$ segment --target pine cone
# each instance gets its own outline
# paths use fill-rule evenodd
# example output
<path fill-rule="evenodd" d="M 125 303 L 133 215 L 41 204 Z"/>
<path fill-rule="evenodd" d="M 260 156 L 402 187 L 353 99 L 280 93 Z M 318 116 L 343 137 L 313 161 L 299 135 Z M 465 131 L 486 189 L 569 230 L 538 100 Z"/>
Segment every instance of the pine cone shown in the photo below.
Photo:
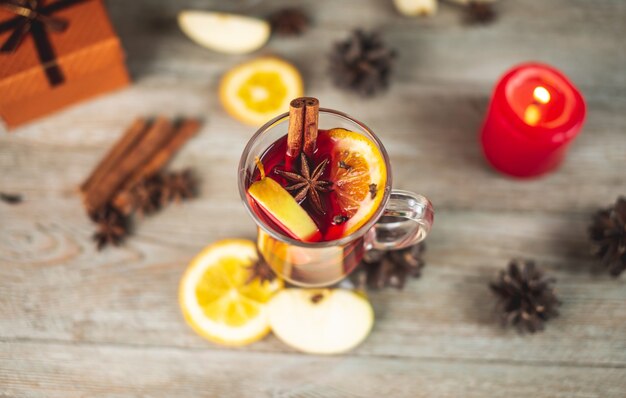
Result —
<path fill-rule="evenodd" d="M 355 30 L 347 40 L 336 43 L 333 52 L 330 57 L 330 73 L 337 87 L 355 91 L 364 96 L 372 96 L 388 88 L 394 59 L 396 55 L 395 51 L 386 47 L 383 42 L 378 32 L 365 32 L 361 30 Z"/>
<path fill-rule="evenodd" d="M 272 31 L 282 36 L 287 36 L 300 35 L 309 27 L 309 18 L 301 9 L 295 8 L 286 8 L 276 12 L 269 16 L 268 20 L 272 28 Z"/>
<path fill-rule="evenodd" d="M 599 210 L 593 217 L 593 221 L 589 229 L 590 238 L 596 245 L 596 255 L 601 258 L 604 265 L 613 277 L 619 276 L 626 268 L 626 197 L 619 197 L 613 207 L 607 209 Z"/>
<path fill-rule="evenodd" d="M 361 263 L 361 271 L 356 273 L 357 281 L 357 285 L 362 288 L 366 286 L 375 289 L 380 289 L 386 287 L 394 287 L 398 289 L 402 289 L 406 282 L 407 277 L 419 278 L 421 275 L 421 271 L 425 264 L 422 258 L 423 253 L 425 250 L 425 245 L 422 243 L 404 249 L 388 251 L 372 250 L 366 252 Z"/>
<path fill-rule="evenodd" d="M 97 247 L 98 250 L 102 250 L 106 245 L 111 244 L 118 246 L 129 232 L 128 219 L 117 209 L 111 205 L 107 205 L 103 208 L 91 215 L 92 220 L 98 224 L 98 230 L 93 236 L 94 241 L 96 241 Z"/>
<path fill-rule="evenodd" d="M 536 268 L 534 261 L 512 260 L 507 269 L 500 272 L 498 279 L 490 284 L 490 288 L 498 300 L 498 308 L 501 313 L 501 319 L 504 326 L 511 325 L 517 326 L 520 331 L 526 330 L 532 333 L 542 330 L 546 321 L 558 315 L 557 307 L 561 304 L 555 295 L 553 285 L 557 280 L 545 277 L 541 271 Z"/>

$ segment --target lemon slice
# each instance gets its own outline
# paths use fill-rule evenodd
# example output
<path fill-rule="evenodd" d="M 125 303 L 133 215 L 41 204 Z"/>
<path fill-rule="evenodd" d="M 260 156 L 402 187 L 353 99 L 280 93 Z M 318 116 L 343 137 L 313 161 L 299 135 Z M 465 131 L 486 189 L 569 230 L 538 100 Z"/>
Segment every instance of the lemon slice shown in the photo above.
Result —
<path fill-rule="evenodd" d="M 275 57 L 263 57 L 236 66 L 223 76 L 220 86 L 220 99 L 224 107 L 231 116 L 246 124 L 259 127 L 277 115 L 288 110 L 291 99 L 303 96 L 303 82 L 300 73 L 292 64 Z"/>
<path fill-rule="evenodd" d="M 332 159 L 330 174 L 330 179 L 334 184 L 338 204 L 345 216 L 349 217 L 345 229 L 344 235 L 348 235 L 356 231 L 372 217 L 381 204 L 384 194 L 387 178 L 386 165 L 381 152 L 373 141 L 362 135 L 348 130 L 337 128 L 329 131 L 329 135 L 334 143 L 331 155 Z"/>
<path fill-rule="evenodd" d="M 257 280 L 247 283 L 250 273 L 248 267 L 258 259 L 255 243 L 245 240 L 228 239 L 215 243 L 207 247 L 193 259 L 180 282 L 179 295 L 180 306 L 187 323 L 199 334 L 209 340 L 223 345 L 238 346 L 251 343 L 264 337 L 269 331 L 269 326 L 266 305 L 275 292 L 282 288 L 282 282 L 278 280 L 263 283 Z"/>

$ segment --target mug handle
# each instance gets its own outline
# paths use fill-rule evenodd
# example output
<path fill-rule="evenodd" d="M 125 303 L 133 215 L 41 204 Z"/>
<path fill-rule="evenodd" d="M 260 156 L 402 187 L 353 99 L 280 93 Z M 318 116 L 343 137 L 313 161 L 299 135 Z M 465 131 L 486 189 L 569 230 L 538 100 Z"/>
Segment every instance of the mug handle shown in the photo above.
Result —
<path fill-rule="evenodd" d="M 382 216 L 366 235 L 365 240 L 365 249 L 388 250 L 402 249 L 420 242 L 426 238 L 432 226 L 434 218 L 434 210 L 430 201 L 426 197 L 411 192 L 400 190 L 392 190 L 388 203 Z"/>

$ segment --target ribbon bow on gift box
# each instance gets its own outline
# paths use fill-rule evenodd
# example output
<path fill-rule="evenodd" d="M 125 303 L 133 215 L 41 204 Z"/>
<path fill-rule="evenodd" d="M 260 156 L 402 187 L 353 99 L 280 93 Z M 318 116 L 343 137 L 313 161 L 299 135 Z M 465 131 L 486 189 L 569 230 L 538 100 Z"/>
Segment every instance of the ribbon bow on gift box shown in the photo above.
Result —
<path fill-rule="evenodd" d="M 30 33 L 34 41 L 38 57 L 51 86 L 55 86 L 64 82 L 65 78 L 62 71 L 56 61 L 56 56 L 48 36 L 48 30 L 54 32 L 62 32 L 67 29 L 69 22 L 62 18 L 49 15 L 87 0 L 61 0 L 45 5 L 43 0 L 0 0 L 0 8 L 16 14 L 16 16 L 6 21 L 0 23 L 0 34 L 12 30 L 14 31 L 0 48 L 0 53 L 11 53 L 17 50 L 25 37 Z"/>

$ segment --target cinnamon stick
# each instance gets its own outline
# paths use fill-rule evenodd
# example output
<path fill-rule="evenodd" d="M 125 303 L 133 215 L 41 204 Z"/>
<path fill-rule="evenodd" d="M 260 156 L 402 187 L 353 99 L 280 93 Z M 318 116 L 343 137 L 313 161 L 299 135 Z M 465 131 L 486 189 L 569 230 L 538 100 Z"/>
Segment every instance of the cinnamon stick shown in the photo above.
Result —
<path fill-rule="evenodd" d="M 298 156 L 302 148 L 303 134 L 303 130 L 305 115 L 305 98 L 301 97 L 295 99 L 290 102 L 288 134 L 287 143 L 287 156 L 294 158 Z"/>
<path fill-rule="evenodd" d="M 319 107 L 319 103 L 318 99 L 311 97 L 300 97 L 291 101 L 289 115 L 289 123 L 287 145 L 287 155 L 293 158 L 297 157 L 301 151 L 310 156 L 315 152 L 318 129 Z"/>
<path fill-rule="evenodd" d="M 303 139 L 304 143 L 303 148 L 304 153 L 308 156 L 311 157 L 315 151 L 317 139 L 318 131 L 319 107 L 319 100 L 308 96 L 305 101 L 306 106 L 305 109 L 305 117 L 303 129 L 304 130 Z"/>
<path fill-rule="evenodd" d="M 143 136 L 139 142 L 119 160 L 109 172 L 105 174 L 97 184 L 93 183 L 86 193 L 84 199 L 86 208 L 89 213 L 96 211 L 111 200 L 124 185 L 137 169 L 148 163 L 153 156 L 159 151 L 172 136 L 175 131 L 172 127 L 172 124 L 165 118 L 159 117 Z"/>
<path fill-rule="evenodd" d="M 156 173 L 166 165 L 183 145 L 199 131 L 200 125 L 200 121 L 196 119 L 185 119 L 178 123 L 170 139 L 153 156 L 146 164 L 138 168 L 124 184 L 119 193 L 115 195 L 113 203 L 119 209 L 126 213 L 130 212 L 130 189 L 142 179 Z"/>
<path fill-rule="evenodd" d="M 137 118 L 130 126 L 109 152 L 105 156 L 96 167 L 89 177 L 81 184 L 80 189 L 83 194 L 90 190 L 94 184 L 98 184 L 105 175 L 109 174 L 114 167 L 124 158 L 133 147 L 135 147 L 148 130 L 150 123 L 147 119 Z"/>

